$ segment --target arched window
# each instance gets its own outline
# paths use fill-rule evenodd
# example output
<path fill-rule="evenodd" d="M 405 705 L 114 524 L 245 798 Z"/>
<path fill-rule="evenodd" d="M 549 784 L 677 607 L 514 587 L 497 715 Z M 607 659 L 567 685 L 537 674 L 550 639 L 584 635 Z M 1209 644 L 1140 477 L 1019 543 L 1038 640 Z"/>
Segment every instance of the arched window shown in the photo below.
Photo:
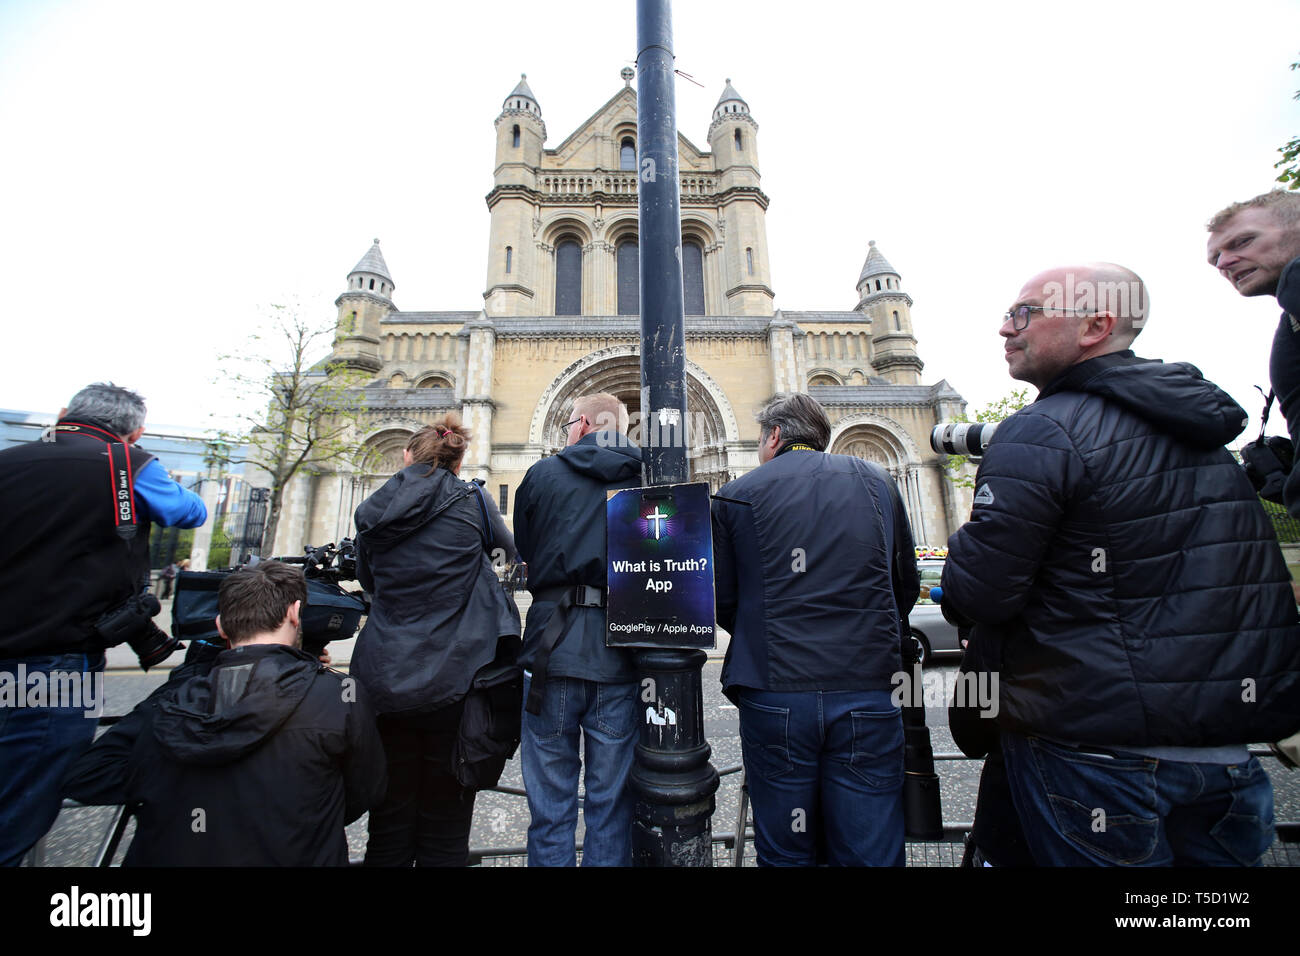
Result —
<path fill-rule="evenodd" d="M 754 261 L 752 248 L 746 248 L 746 255 L 748 274 L 753 275 L 754 273 Z"/>
<path fill-rule="evenodd" d="M 570 237 L 559 242 L 555 252 L 556 272 L 556 315 L 581 315 L 582 253 L 579 244 Z"/>
<path fill-rule="evenodd" d="M 881 280 L 877 279 L 875 282 L 875 290 L 880 291 L 882 287 L 881 284 Z"/>
<path fill-rule="evenodd" d="M 894 329 L 897 331 L 901 331 L 901 327 L 899 313 L 896 309 L 892 312 L 892 316 L 894 324 Z"/>
<path fill-rule="evenodd" d="M 507 246 L 505 252 L 505 273 L 510 274 L 512 270 L 512 247 Z"/>
<path fill-rule="evenodd" d="M 683 275 L 684 311 L 686 315 L 705 315 L 705 306 L 703 276 L 702 249 L 698 242 L 688 241 L 683 243 Z"/>
<path fill-rule="evenodd" d="M 622 139 L 620 150 L 620 170 L 629 171 L 634 171 L 636 168 L 636 149 L 634 140 L 630 137 Z"/>
<path fill-rule="evenodd" d="M 374 289 L 375 283 L 374 279 L 370 279 L 369 282 L 369 289 L 372 290 Z"/>
<path fill-rule="evenodd" d="M 734 134 L 735 148 L 738 152 L 743 150 L 741 130 L 737 129 Z"/>
<path fill-rule="evenodd" d="M 512 138 L 512 146 L 516 148 L 520 147 L 520 128 L 516 123 L 513 127 Z"/>
<path fill-rule="evenodd" d="M 639 315 L 639 248 L 637 239 L 629 239 L 619 244 L 616 253 L 617 285 L 617 310 L 619 315 Z"/>

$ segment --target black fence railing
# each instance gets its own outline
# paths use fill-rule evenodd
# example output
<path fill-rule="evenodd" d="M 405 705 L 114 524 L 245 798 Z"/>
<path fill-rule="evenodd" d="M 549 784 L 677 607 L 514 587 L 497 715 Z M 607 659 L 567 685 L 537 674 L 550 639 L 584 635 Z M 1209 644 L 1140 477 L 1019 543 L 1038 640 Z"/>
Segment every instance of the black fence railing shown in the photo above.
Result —
<path fill-rule="evenodd" d="M 1300 543 L 1300 522 L 1289 514 L 1284 506 L 1260 498 L 1260 501 L 1273 524 L 1279 543 L 1284 544 L 1295 544 Z"/>

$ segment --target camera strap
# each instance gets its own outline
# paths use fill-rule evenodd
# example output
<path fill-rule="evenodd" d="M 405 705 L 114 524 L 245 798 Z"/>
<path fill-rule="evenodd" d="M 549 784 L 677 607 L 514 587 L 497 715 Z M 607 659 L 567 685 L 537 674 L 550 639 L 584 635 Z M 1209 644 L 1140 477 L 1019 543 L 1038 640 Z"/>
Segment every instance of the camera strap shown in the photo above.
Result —
<path fill-rule="evenodd" d="M 1261 395 L 1265 395 L 1265 404 L 1261 416 L 1261 426 L 1257 442 L 1262 445 L 1265 439 L 1265 431 L 1270 414 L 1275 395 L 1274 390 L 1270 390 L 1266 395 L 1261 387 L 1257 385 L 1254 386 Z"/>
<path fill-rule="evenodd" d="M 105 442 L 112 485 L 114 526 L 118 536 L 125 542 L 129 542 L 137 535 L 138 521 L 134 498 L 134 479 L 129 448 L 121 438 L 97 426 L 74 422 L 60 422 L 55 427 L 55 432 L 84 435 Z"/>

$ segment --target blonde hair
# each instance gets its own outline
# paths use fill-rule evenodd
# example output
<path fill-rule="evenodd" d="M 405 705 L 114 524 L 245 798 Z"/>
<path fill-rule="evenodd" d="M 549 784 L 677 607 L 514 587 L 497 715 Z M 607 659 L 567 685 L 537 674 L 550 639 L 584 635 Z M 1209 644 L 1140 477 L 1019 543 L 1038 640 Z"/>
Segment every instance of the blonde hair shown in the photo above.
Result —
<path fill-rule="evenodd" d="M 625 405 L 615 396 L 609 393 L 593 393 L 578 397 L 573 404 L 573 417 L 584 415 L 596 430 L 615 430 L 624 435 L 628 428 L 628 411 Z"/>
<path fill-rule="evenodd" d="M 1233 203 L 1216 213 L 1207 224 L 1207 232 L 1216 232 L 1238 213 L 1248 208 L 1263 208 L 1270 209 L 1277 223 L 1284 226 L 1290 226 L 1300 222 L 1300 192 L 1291 192 L 1279 189 L 1275 189 L 1242 202 Z"/>

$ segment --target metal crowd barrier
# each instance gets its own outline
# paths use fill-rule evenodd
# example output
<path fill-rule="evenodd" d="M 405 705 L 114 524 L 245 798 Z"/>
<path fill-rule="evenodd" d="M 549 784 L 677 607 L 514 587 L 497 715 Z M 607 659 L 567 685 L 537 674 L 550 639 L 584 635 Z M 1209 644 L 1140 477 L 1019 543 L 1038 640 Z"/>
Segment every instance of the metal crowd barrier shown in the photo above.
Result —
<path fill-rule="evenodd" d="M 752 818 L 741 764 L 719 770 L 720 777 L 741 773 L 740 796 L 731 831 L 713 832 L 713 861 L 715 866 L 743 867 L 756 865 L 754 857 L 746 851 L 753 840 Z M 958 867 L 963 859 L 966 838 L 973 826 L 970 821 L 944 822 L 942 839 L 932 841 L 908 840 L 906 844 L 906 867 Z M 1275 824 L 1277 839 L 1265 855 L 1262 865 L 1273 867 L 1300 867 L 1300 821 L 1280 821 Z M 90 865 L 97 867 L 113 866 L 132 817 L 128 807 L 112 807 L 112 815 Z M 469 866 L 526 866 L 526 848 L 521 846 L 506 847 L 470 847 Z M 26 861 L 31 866 L 45 866 L 47 833 L 31 850 Z M 938 752 L 933 755 L 936 763 L 961 761 L 983 764 L 981 759 L 968 757 L 958 752 Z M 486 791 L 519 797 L 526 796 L 525 789 L 501 785 Z M 1269 748 L 1252 746 L 1249 750 L 1254 757 L 1278 759 Z M 62 807 L 69 809 L 90 809 L 86 806 L 66 799 Z M 580 841 L 576 846 L 580 859 L 582 848 Z M 355 858 L 349 862 L 357 866 L 361 859 Z M 117 718 L 101 718 L 112 722 Z"/>

